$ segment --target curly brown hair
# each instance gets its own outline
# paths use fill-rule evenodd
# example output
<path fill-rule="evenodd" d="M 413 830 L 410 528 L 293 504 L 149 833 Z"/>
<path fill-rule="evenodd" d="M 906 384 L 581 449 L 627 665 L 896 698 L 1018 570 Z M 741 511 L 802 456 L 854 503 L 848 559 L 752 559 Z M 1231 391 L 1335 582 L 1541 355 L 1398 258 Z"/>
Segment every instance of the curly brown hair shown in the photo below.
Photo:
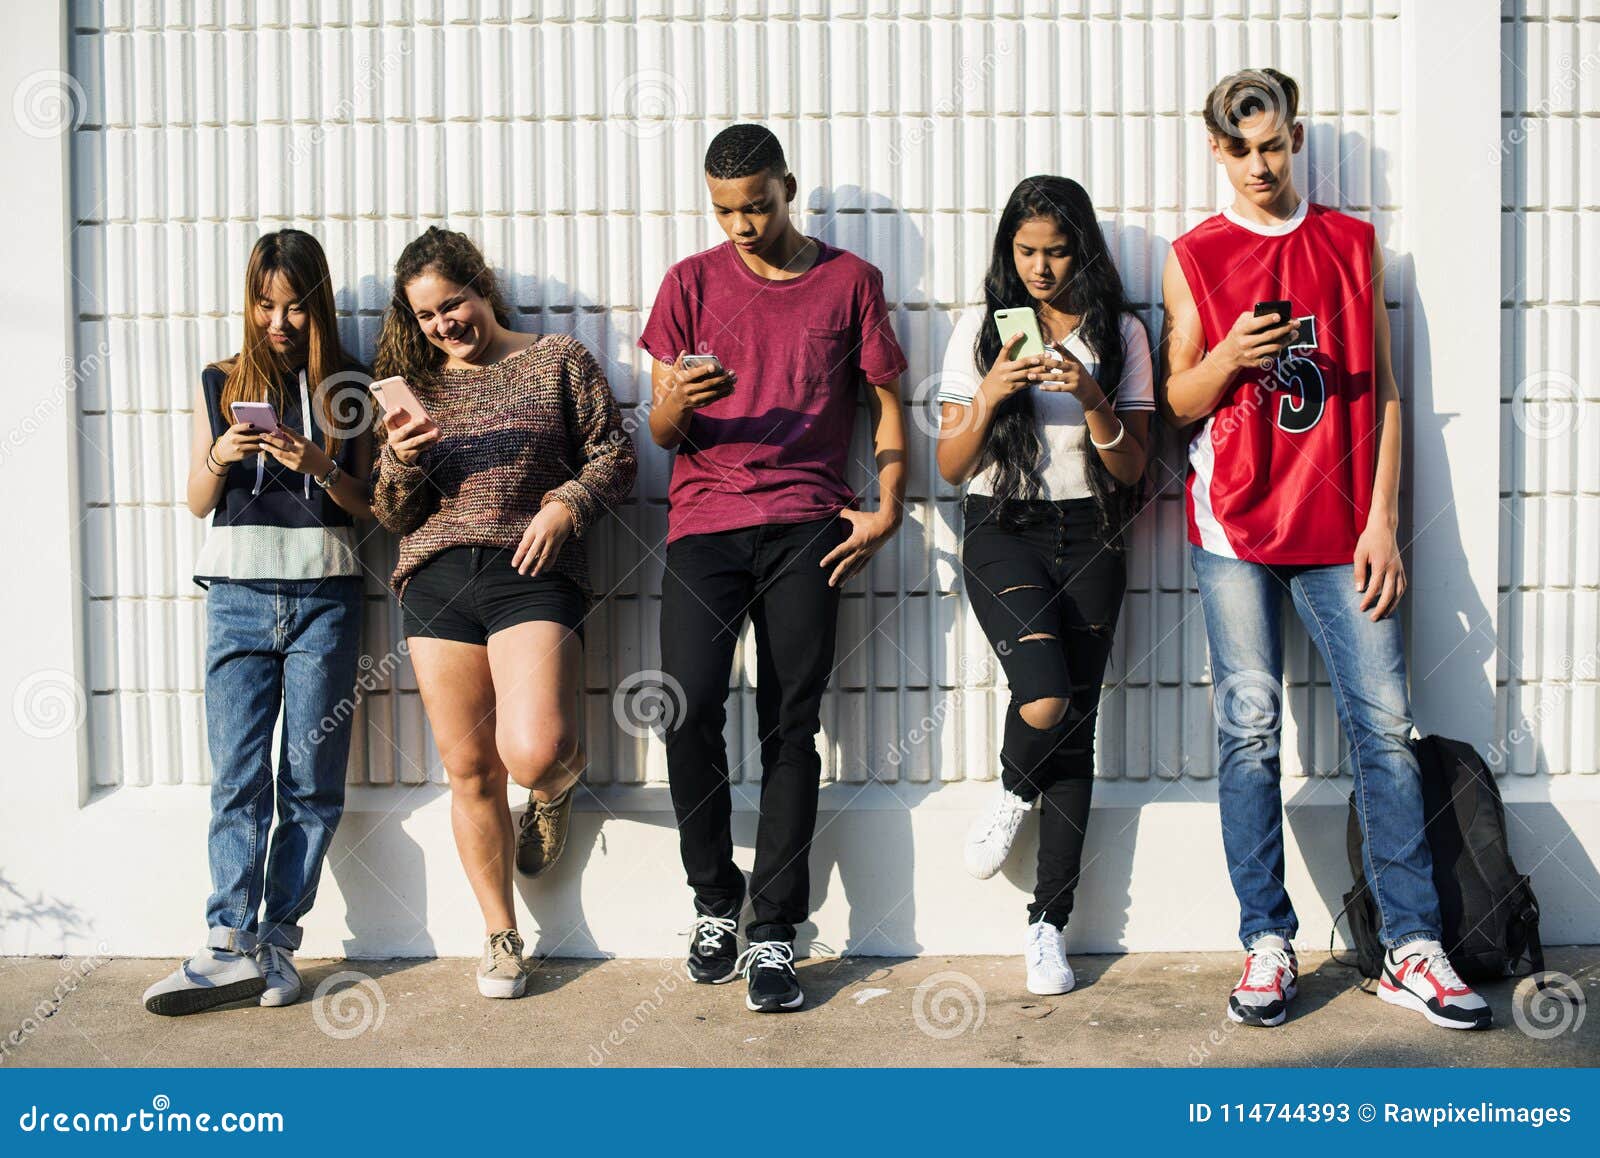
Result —
<path fill-rule="evenodd" d="M 511 315 L 494 273 L 474 241 L 467 234 L 431 226 L 406 246 L 396 263 L 390 304 L 385 314 L 374 357 L 374 375 L 379 379 L 398 375 L 413 383 L 431 381 L 446 360 L 446 354 L 426 339 L 405 295 L 407 286 L 428 271 L 470 289 L 487 301 L 500 325 L 511 328 Z"/>

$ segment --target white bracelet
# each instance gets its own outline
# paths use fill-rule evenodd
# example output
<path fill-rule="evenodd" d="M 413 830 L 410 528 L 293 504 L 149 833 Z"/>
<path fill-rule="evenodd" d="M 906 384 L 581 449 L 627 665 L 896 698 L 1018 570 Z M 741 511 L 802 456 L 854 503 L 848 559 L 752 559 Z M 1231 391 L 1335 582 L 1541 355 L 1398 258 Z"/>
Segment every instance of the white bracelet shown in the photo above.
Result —
<path fill-rule="evenodd" d="M 1098 450 L 1113 450 L 1121 444 L 1126 434 L 1126 426 L 1118 417 L 1119 431 L 1116 437 L 1108 443 L 1103 444 L 1094 440 L 1092 433 L 1088 436 L 1092 445 Z"/>

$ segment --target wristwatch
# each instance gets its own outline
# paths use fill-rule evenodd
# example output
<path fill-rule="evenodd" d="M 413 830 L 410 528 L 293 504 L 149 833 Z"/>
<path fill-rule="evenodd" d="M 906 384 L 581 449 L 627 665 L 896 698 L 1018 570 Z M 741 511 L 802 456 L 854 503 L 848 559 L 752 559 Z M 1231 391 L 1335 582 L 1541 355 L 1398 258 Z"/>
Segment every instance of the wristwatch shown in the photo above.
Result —
<path fill-rule="evenodd" d="M 313 476 L 315 482 L 325 490 L 331 489 L 343 475 L 341 469 L 336 462 L 325 475 L 320 477 Z"/>

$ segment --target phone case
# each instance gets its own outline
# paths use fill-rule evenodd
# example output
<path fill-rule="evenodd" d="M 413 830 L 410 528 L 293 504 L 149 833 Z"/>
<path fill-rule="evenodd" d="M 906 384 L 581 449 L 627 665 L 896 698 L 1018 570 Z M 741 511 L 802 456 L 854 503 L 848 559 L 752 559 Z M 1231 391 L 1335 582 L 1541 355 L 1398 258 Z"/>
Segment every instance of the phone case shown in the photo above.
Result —
<path fill-rule="evenodd" d="M 994 321 L 1001 340 L 1002 351 L 1020 329 L 1028 335 L 1014 354 L 1015 359 L 1044 354 L 1045 350 L 1036 315 L 1032 308 L 1022 307 L 1011 309 L 999 310 L 994 313 Z"/>

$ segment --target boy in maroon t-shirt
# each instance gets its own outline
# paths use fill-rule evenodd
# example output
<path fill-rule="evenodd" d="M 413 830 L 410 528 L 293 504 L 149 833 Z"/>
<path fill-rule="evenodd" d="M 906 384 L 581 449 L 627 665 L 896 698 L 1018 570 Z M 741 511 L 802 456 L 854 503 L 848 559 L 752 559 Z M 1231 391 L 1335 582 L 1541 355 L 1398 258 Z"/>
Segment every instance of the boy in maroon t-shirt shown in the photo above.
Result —
<path fill-rule="evenodd" d="M 697 909 L 687 969 L 697 982 L 724 983 L 742 969 L 748 983 L 747 1008 L 765 1012 L 799 1008 L 804 999 L 792 966 L 795 925 L 809 917 L 809 852 L 815 826 L 821 763 L 815 746 L 820 704 L 833 663 L 840 589 L 898 529 L 904 500 L 904 432 L 897 382 L 907 363 L 891 328 L 879 270 L 853 255 L 798 232 L 788 213 L 798 187 L 774 135 L 762 126 L 739 123 L 716 135 L 704 167 L 713 208 L 729 241 L 673 265 L 661 286 L 639 345 L 654 357 L 650 430 L 656 444 L 676 451 L 669 490 L 669 526 L 661 612 L 662 673 L 682 688 L 683 705 L 666 734 L 669 777 L 682 857 Z M 747 611 L 755 625 L 762 784 L 746 951 L 737 954 L 737 925 L 747 886 L 732 857 L 731 794 L 723 729 L 733 654 Z M 871 416 L 881 502 L 877 512 L 862 512 L 844 477 L 862 380 Z"/>

